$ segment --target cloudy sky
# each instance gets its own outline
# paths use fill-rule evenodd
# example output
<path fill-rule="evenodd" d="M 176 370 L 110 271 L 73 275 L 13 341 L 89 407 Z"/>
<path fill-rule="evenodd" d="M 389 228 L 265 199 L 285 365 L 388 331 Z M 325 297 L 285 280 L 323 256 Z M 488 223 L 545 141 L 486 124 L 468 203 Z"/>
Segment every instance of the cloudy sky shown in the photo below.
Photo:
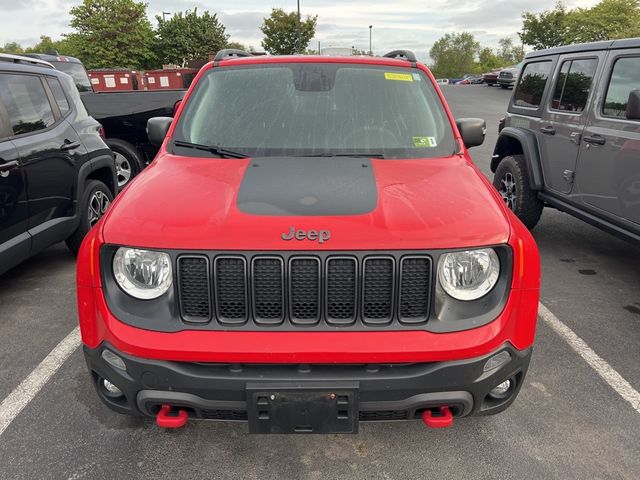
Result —
<path fill-rule="evenodd" d="M 373 52 L 381 52 L 399 48 L 413 49 L 420 59 L 427 60 L 430 47 L 444 33 L 466 31 L 473 33 L 483 44 L 496 47 L 498 39 L 509 36 L 517 40 L 517 32 L 521 26 L 521 11 L 540 11 L 552 8 L 556 0 L 354 0 L 301 0 L 302 15 L 318 15 L 318 28 L 312 45 L 315 49 L 319 40 L 322 46 L 351 46 L 368 51 L 369 37 L 368 26 L 373 25 Z M 218 13 L 232 39 L 260 49 L 261 33 L 258 28 L 273 7 L 295 10 L 296 0 L 277 1 L 259 0 L 148 0 L 148 13 L 152 19 L 158 14 L 196 8 Z M 48 35 L 55 39 L 69 30 L 69 9 L 82 0 L 0 0 L 0 45 L 14 40 L 26 46 L 36 43 L 40 35 Z M 597 0 L 564 0 L 568 7 L 594 5 Z"/>

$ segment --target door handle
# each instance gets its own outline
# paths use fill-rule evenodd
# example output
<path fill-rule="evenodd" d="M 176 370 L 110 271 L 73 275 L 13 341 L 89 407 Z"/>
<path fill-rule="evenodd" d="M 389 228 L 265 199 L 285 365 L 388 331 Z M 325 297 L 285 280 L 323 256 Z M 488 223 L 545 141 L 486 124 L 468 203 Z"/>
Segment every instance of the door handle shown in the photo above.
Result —
<path fill-rule="evenodd" d="M 80 147 L 80 142 L 77 141 L 73 142 L 66 140 L 65 140 L 63 144 L 60 146 L 60 150 L 65 151 L 67 151 L 75 149 L 79 147 Z"/>
<path fill-rule="evenodd" d="M 17 160 L 14 160 L 6 162 L 0 164 L 0 176 L 4 178 L 8 176 L 10 171 L 18 167 L 19 165 Z"/>
<path fill-rule="evenodd" d="M 548 126 L 540 128 L 541 133 L 549 135 L 555 135 L 556 131 L 554 127 L 550 126 Z"/>
<path fill-rule="evenodd" d="M 599 135 L 594 135 L 592 136 L 587 136 L 583 138 L 584 142 L 589 143 L 587 144 L 605 145 L 606 141 L 607 140 L 603 137 Z"/>

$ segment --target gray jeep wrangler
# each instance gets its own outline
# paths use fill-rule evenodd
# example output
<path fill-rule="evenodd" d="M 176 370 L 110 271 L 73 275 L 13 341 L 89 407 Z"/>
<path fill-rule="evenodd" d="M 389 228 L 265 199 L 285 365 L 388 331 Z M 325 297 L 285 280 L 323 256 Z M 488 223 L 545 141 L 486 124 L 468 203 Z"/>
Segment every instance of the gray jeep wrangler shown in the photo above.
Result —
<path fill-rule="evenodd" d="M 544 206 L 551 206 L 628 240 L 640 242 L 640 39 L 629 39 L 568 46 L 533 52 L 527 55 L 505 117 L 500 123 L 500 132 L 491 163 L 495 186 L 509 207 L 529 229 L 537 224 Z"/>

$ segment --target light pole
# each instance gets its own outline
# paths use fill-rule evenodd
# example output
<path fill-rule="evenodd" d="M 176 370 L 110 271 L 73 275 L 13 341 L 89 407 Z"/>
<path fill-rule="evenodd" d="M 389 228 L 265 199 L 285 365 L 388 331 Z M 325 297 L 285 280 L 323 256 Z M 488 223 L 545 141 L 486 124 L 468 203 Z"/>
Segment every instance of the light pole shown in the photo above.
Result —
<path fill-rule="evenodd" d="M 165 21 L 165 16 L 167 15 L 171 15 L 171 12 L 165 12 L 163 11 L 162 13 L 163 21 Z"/>
<path fill-rule="evenodd" d="M 298 23 L 297 27 L 298 31 L 298 49 L 297 47 L 298 52 L 296 53 L 301 53 L 301 25 L 300 4 L 300 0 L 297 0 L 297 13 Z"/>
<path fill-rule="evenodd" d="M 373 25 L 369 25 L 370 41 L 369 55 L 372 56 L 373 56 L 372 51 L 372 29 Z"/>

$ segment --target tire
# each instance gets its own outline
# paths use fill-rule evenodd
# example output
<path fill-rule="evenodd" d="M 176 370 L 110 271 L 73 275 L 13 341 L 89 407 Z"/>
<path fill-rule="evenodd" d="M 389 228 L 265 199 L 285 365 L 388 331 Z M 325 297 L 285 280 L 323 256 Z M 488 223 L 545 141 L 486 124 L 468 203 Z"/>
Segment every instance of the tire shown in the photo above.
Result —
<path fill-rule="evenodd" d="M 73 254 L 77 254 L 83 239 L 89 231 L 105 213 L 113 200 L 113 194 L 105 184 L 97 180 L 89 180 L 86 185 L 79 204 L 79 208 L 80 222 L 76 230 L 66 241 L 67 246 Z"/>
<path fill-rule="evenodd" d="M 522 155 L 506 156 L 502 159 L 497 168 L 494 177 L 493 184 L 500 194 L 507 205 L 523 223 L 528 229 L 533 229 L 538 222 L 542 213 L 544 203 L 538 199 L 536 191 L 532 190 L 530 187 L 526 165 Z"/>
<path fill-rule="evenodd" d="M 120 192 L 134 177 L 144 169 L 145 165 L 141 154 L 136 147 L 125 141 L 117 139 L 107 139 L 106 143 L 115 154 L 118 188 Z"/>

